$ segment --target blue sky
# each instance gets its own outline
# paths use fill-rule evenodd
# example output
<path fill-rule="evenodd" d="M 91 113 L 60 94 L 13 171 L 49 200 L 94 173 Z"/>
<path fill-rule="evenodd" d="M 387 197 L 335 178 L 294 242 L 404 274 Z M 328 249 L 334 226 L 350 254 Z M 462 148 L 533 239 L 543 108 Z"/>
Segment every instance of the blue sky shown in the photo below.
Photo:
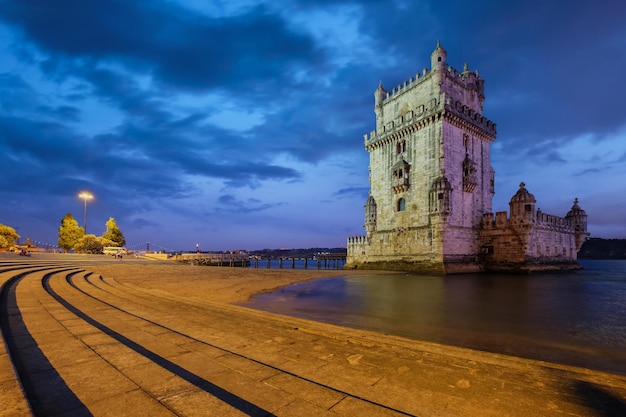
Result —
<path fill-rule="evenodd" d="M 154 0 L 147 2 L 119 0 L 0 0 L 0 150 L 2 157 L 0 184 L 0 222 L 39 242 L 56 243 L 58 226 L 67 212 L 83 224 L 83 201 L 76 196 L 84 189 L 95 194 L 87 209 L 87 232 L 101 235 L 108 217 L 114 217 L 130 246 L 179 250 L 213 250 L 345 246 L 346 236 L 363 235 L 363 206 L 368 194 L 368 155 L 363 146 L 363 135 L 374 128 L 373 93 L 380 80 L 389 90 L 430 64 L 428 59 L 438 39 L 448 52 L 448 63 L 459 70 L 466 62 L 486 80 L 484 115 L 498 124 L 498 137 L 492 146 L 492 164 L 496 172 L 494 211 L 508 210 L 508 202 L 523 180 L 544 213 L 565 216 L 576 196 L 588 214 L 591 237 L 626 238 L 626 110 L 623 78 L 626 73 L 626 1 L 408 1 Z"/>

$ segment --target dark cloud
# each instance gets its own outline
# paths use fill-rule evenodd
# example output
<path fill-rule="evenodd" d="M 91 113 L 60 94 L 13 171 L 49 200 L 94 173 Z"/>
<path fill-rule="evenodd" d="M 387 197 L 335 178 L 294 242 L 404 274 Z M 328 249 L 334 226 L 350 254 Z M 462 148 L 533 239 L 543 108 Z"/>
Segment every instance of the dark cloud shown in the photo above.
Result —
<path fill-rule="evenodd" d="M 39 100 L 36 98 L 37 94 L 23 78 L 16 74 L 6 73 L 0 73 L 0 107 L 5 114 L 15 111 L 15 109 L 21 109 L 27 113 L 40 106 Z"/>
<path fill-rule="evenodd" d="M 42 0 L 4 1 L 0 16 L 8 23 L 19 27 L 38 49 L 50 55 L 44 63 L 47 70 L 56 74 L 65 73 L 68 63 L 94 67 L 113 62 L 122 65 L 125 69 L 154 77 L 160 83 L 166 86 L 193 90 L 219 87 L 227 84 L 231 88 L 254 88 L 257 84 L 269 84 L 276 73 L 293 71 L 300 65 L 310 65 L 323 58 L 310 38 L 288 28 L 285 21 L 261 5 L 243 14 L 230 17 L 211 18 L 205 15 L 199 16 L 178 6 L 173 2 L 153 2 L 149 5 L 121 0 L 83 1 L 62 0 L 57 2 Z"/>
<path fill-rule="evenodd" d="M 160 226 L 156 223 L 142 218 L 138 218 L 134 220 L 133 220 L 130 226 L 140 229 L 148 227 L 151 227 Z"/>
<path fill-rule="evenodd" d="M 218 199 L 220 206 L 214 214 L 218 214 L 223 215 L 227 213 L 230 215 L 235 214 L 245 214 L 263 211 L 282 205 L 284 203 L 272 204 L 267 204 L 258 199 L 252 198 L 241 200 L 230 194 L 223 194 Z"/>
<path fill-rule="evenodd" d="M 586 169 L 580 172 L 575 174 L 577 176 L 584 176 L 592 174 L 598 174 L 604 171 L 607 171 L 608 168 L 607 167 L 603 167 L 601 168 L 594 168 Z"/>
<path fill-rule="evenodd" d="M 338 198 L 342 198 L 356 196 L 363 199 L 365 201 L 369 195 L 369 187 L 351 187 L 349 188 L 343 188 L 336 191 L 333 195 Z"/>
<path fill-rule="evenodd" d="M 65 105 L 54 107 L 43 107 L 38 109 L 41 113 L 46 114 L 55 119 L 68 122 L 77 122 L 81 120 L 81 112 L 79 108 L 71 106 Z"/>
<path fill-rule="evenodd" d="M 555 163 L 564 164 L 568 162 L 565 158 L 562 157 L 561 153 L 557 151 L 553 145 L 547 144 L 541 144 L 541 145 L 530 148 L 526 153 L 527 156 L 531 158 L 538 163 Z"/>

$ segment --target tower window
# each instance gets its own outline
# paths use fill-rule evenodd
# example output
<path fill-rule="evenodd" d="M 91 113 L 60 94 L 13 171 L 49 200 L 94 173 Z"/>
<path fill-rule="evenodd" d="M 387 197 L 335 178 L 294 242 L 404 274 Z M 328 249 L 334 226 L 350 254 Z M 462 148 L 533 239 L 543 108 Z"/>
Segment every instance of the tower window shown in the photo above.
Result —
<path fill-rule="evenodd" d="M 474 161 L 470 159 L 469 154 L 466 153 L 465 161 L 464 159 L 463 164 L 463 191 L 473 193 L 478 184 L 477 165 Z"/>
<path fill-rule="evenodd" d="M 438 57 L 438 62 L 441 62 L 442 61 L 442 57 Z"/>
<path fill-rule="evenodd" d="M 392 188 L 394 193 L 402 192 L 408 190 L 410 184 L 409 183 L 410 165 L 405 161 L 401 158 L 392 168 Z"/>
<path fill-rule="evenodd" d="M 404 211 L 406 208 L 406 202 L 404 198 L 400 198 L 397 203 L 397 211 Z"/>

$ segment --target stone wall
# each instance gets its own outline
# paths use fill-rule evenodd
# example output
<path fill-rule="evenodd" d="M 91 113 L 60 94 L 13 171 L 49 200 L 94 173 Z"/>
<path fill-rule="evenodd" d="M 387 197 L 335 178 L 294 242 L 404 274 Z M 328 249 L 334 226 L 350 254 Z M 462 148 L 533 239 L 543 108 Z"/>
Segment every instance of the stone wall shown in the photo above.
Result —
<path fill-rule="evenodd" d="M 495 217 L 491 213 L 484 216 L 480 237 L 481 251 L 486 269 L 516 268 L 539 269 L 543 266 L 550 264 L 572 264 L 572 267 L 577 267 L 577 252 L 576 237 L 574 232 L 575 226 L 572 222 L 562 217 L 547 215 L 535 210 L 531 215 L 531 221 L 524 223 L 506 217 L 506 212 L 497 212 Z"/>

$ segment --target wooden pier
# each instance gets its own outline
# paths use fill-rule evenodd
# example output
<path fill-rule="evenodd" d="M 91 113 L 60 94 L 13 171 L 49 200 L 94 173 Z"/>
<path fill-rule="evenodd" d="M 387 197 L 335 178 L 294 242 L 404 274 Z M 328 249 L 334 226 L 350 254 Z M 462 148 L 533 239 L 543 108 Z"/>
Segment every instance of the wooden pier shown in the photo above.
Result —
<path fill-rule="evenodd" d="M 341 269 L 346 262 L 347 253 L 304 254 L 300 254 L 293 256 L 274 256 L 252 255 L 245 253 L 185 253 L 173 255 L 167 259 L 175 260 L 198 265 L 236 267 L 271 268 L 286 269 Z"/>
<path fill-rule="evenodd" d="M 267 268 L 271 268 L 271 260 L 279 261 L 277 267 L 281 269 L 285 268 L 296 269 L 296 261 L 302 261 L 304 269 L 314 268 L 321 269 L 342 269 L 342 266 L 345 265 L 347 253 L 330 253 L 328 254 L 313 254 L 293 256 L 269 257 L 255 256 L 251 256 L 251 267 L 257 268 L 265 266 Z"/>
<path fill-rule="evenodd" d="M 241 267 L 246 267 L 250 265 L 250 262 L 248 254 L 240 253 L 204 253 L 187 253 L 177 254 L 170 258 L 176 260 L 197 265 L 216 266 Z"/>

